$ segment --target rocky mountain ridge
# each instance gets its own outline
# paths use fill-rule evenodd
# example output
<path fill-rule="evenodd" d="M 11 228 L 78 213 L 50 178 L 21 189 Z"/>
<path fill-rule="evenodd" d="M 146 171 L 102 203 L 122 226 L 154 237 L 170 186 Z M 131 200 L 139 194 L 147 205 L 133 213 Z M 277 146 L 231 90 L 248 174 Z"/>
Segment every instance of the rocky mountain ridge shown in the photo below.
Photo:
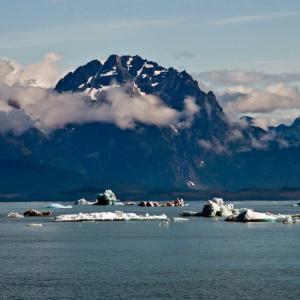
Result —
<path fill-rule="evenodd" d="M 151 188 L 218 189 L 234 189 L 250 187 L 271 188 L 285 186 L 300 186 L 300 173 L 298 121 L 290 127 L 284 126 L 275 127 L 264 130 L 253 125 L 250 118 L 243 118 L 235 122 L 230 121 L 219 104 L 213 92 L 206 93 L 200 89 L 198 83 L 185 71 L 180 72 L 172 68 L 166 68 L 138 56 L 122 56 L 112 55 L 103 63 L 97 60 L 93 60 L 69 73 L 56 84 L 55 91 L 60 94 L 83 94 L 96 109 L 101 103 L 105 103 L 111 90 L 121 89 L 122 93 L 130 96 L 125 101 L 130 101 L 131 97 L 141 97 L 154 96 L 167 107 L 179 112 L 184 112 L 187 99 L 191 99 L 195 109 L 191 115 L 181 114 L 181 120 L 162 126 L 151 125 L 136 121 L 134 128 L 121 128 L 110 122 L 86 122 L 82 124 L 69 124 L 62 129 L 57 129 L 47 135 L 34 127 L 17 137 L 12 132 L 0 135 L 0 158 L 4 161 L 28 161 L 33 164 L 41 164 L 68 171 L 82 176 L 84 185 L 91 179 L 95 182 L 110 184 L 133 185 Z M 69 189 L 80 187 L 77 182 L 72 186 L 68 185 Z"/>

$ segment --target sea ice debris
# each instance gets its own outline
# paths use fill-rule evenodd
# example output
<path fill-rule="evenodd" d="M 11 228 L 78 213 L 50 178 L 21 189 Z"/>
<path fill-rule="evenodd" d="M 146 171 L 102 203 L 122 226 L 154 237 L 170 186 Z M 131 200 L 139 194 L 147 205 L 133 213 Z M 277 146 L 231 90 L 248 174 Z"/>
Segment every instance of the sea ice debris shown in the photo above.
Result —
<path fill-rule="evenodd" d="M 16 212 L 12 212 L 8 214 L 7 217 L 10 218 L 23 218 L 24 216 Z"/>
<path fill-rule="evenodd" d="M 67 205 L 65 206 L 57 203 L 53 203 L 51 204 L 46 208 L 50 208 L 61 209 L 72 208 L 72 207 L 71 205 Z"/>
<path fill-rule="evenodd" d="M 138 221 L 159 220 L 168 220 L 167 216 L 165 214 L 157 215 L 148 215 L 150 214 L 142 215 L 138 215 L 134 213 L 127 213 L 120 211 L 116 211 L 114 212 L 104 212 L 86 213 L 70 214 L 64 215 L 60 215 L 54 218 L 55 223 L 56 222 L 71 222 L 94 221 Z"/>

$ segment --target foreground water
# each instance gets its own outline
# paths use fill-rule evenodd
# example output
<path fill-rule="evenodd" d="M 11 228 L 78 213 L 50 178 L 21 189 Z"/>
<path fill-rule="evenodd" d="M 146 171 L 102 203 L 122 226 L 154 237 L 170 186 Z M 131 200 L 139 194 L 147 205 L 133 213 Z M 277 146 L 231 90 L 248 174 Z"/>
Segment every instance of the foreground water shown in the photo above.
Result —
<path fill-rule="evenodd" d="M 189 222 L 175 223 L 171 222 L 169 227 L 159 226 L 160 221 L 136 222 L 55 223 L 48 218 L 26 218 L 12 221 L 5 216 L 12 211 L 23 212 L 29 208 L 43 209 L 50 203 L 33 202 L 29 203 L 0 203 L 0 299 L 300 299 L 300 224 L 287 225 L 279 223 L 265 223 L 245 224 L 226 222 L 198 217 L 191 218 Z M 191 202 L 189 207 L 181 208 L 99 207 L 78 206 L 71 209 L 55 210 L 55 214 L 95 211 L 121 210 L 130 212 L 158 214 L 165 213 L 172 218 L 185 209 L 201 211 L 202 202 Z M 300 213 L 300 207 L 290 207 L 291 202 L 252 202 L 239 202 L 235 206 L 253 208 L 258 211 L 269 211 L 275 213 Z M 33 228 L 25 225 L 31 223 L 42 223 L 43 227 Z"/>

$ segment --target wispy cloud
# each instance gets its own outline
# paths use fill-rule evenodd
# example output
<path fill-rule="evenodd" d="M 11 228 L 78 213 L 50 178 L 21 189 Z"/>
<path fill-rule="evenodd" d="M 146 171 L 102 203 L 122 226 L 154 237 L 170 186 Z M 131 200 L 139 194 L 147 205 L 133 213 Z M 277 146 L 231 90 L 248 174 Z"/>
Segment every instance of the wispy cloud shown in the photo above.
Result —
<path fill-rule="evenodd" d="M 289 11 L 285 12 L 276 12 L 264 14 L 250 15 L 241 16 L 237 16 L 219 19 L 206 22 L 207 25 L 225 25 L 236 24 L 253 22 L 258 21 L 268 21 L 278 19 L 283 19 L 291 17 L 299 16 L 300 12 L 298 11 Z"/>
<path fill-rule="evenodd" d="M 106 39 L 113 40 L 122 38 L 128 34 L 135 36 L 137 32 L 143 29 L 153 29 L 155 26 L 160 28 L 177 25 L 177 23 L 184 22 L 185 18 L 165 18 L 161 19 L 157 18 L 148 18 L 141 19 L 137 18 L 132 20 L 125 19 L 106 21 L 102 20 L 98 22 L 92 22 L 69 24 L 62 27 L 60 26 L 40 28 L 33 30 L 8 31 L 0 37 L 0 49 L 9 49 L 21 47 L 30 47 L 69 42 L 76 42 L 80 39 L 81 42 L 89 42 L 102 39 Z"/>
<path fill-rule="evenodd" d="M 197 79 L 203 83 L 213 85 L 214 89 L 217 86 L 222 87 L 226 86 L 243 85 L 252 86 L 265 84 L 280 83 L 300 83 L 300 72 L 294 73 L 288 73 L 272 74 L 259 71 L 253 71 L 238 69 L 240 70 L 222 70 L 208 71 L 197 73 L 191 74 Z"/>
<path fill-rule="evenodd" d="M 99 122 L 112 123 L 122 129 L 134 129 L 138 123 L 161 127 L 173 125 L 184 127 L 189 127 L 192 123 L 195 114 L 199 113 L 199 108 L 194 98 L 185 98 L 184 107 L 180 112 L 166 105 L 159 97 L 152 95 L 128 95 L 128 89 L 130 85 L 122 87 L 112 85 L 109 89 L 96 94 L 98 101 L 91 101 L 90 97 L 84 93 L 64 93 L 60 94 L 49 88 L 57 75 L 55 71 L 55 63 L 61 56 L 52 52 L 47 55 L 39 62 L 23 67 L 16 62 L 5 59 L 0 61 L 0 124 L 4 124 L 0 129 L 0 133 L 10 131 L 20 134 L 32 127 L 48 132 L 58 128 L 62 128 L 68 124 L 80 124 L 92 122 Z"/>
<path fill-rule="evenodd" d="M 296 117 L 300 116 L 300 73 L 288 73 L 274 74 L 256 71 L 241 70 L 216 70 L 192 74 L 200 82 L 200 86 L 206 90 L 211 90 L 215 91 L 221 104 L 225 111 L 232 119 L 236 119 L 244 115 L 255 117 L 255 124 L 265 128 L 269 125 L 277 125 L 281 123 L 290 124 Z"/>

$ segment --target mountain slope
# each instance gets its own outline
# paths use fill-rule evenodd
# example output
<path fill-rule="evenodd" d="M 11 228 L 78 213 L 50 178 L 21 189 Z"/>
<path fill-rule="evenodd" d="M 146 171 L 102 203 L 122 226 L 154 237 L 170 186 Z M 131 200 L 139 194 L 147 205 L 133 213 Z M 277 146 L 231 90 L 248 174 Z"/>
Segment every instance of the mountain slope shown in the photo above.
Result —
<path fill-rule="evenodd" d="M 74 174 L 81 174 L 71 187 L 61 189 L 67 190 L 89 184 L 91 178 L 97 182 L 120 184 L 124 186 L 142 186 L 148 188 L 166 188 L 201 189 L 218 188 L 235 189 L 247 187 L 263 187 L 300 186 L 300 164 L 298 147 L 296 142 L 299 138 L 296 124 L 291 130 L 281 127 L 266 130 L 253 126 L 250 118 L 244 118 L 235 123 L 229 120 L 212 92 L 205 93 L 199 87 L 197 82 L 185 71 L 179 72 L 172 68 L 164 68 L 154 62 L 146 60 L 138 56 L 123 56 L 111 55 L 104 63 L 94 60 L 68 74 L 57 83 L 55 91 L 61 95 L 73 93 L 84 96 L 93 108 L 98 109 L 104 102 L 112 106 L 111 98 L 116 97 L 115 90 L 126 99 L 123 109 L 129 114 L 131 109 L 139 109 L 128 104 L 135 98 L 144 99 L 149 96 L 154 97 L 166 106 L 179 113 L 178 120 L 162 126 L 146 124 L 142 121 L 135 121 L 134 126 L 122 128 L 111 120 L 69 124 L 62 129 L 55 129 L 49 135 L 37 129 L 32 129 L 18 136 L 10 132 L 0 135 L 0 158 L 4 161 L 23 161 L 50 166 L 62 170 L 67 170 Z M 190 100 L 193 105 L 192 113 L 187 113 L 186 104 Z M 42 176 L 41 180 L 53 182 L 49 178 Z M 47 185 L 42 183 L 41 188 L 46 190 Z M 293 137 L 293 145 L 288 144 Z"/>

